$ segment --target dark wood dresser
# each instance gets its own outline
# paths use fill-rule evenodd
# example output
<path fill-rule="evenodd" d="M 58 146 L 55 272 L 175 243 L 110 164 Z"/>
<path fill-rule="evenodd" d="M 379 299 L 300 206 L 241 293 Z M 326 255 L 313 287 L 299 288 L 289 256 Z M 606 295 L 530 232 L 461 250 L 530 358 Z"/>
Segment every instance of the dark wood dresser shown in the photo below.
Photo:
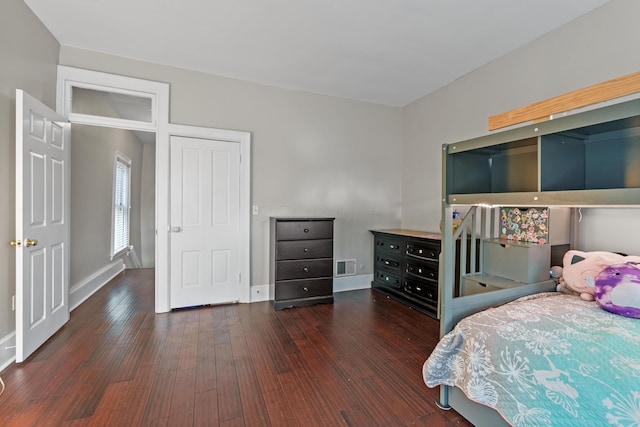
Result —
<path fill-rule="evenodd" d="M 380 292 L 434 317 L 437 317 L 438 299 L 438 281 L 439 259 L 441 243 L 441 234 L 409 230 L 396 229 L 394 230 L 371 230 L 374 236 L 374 279 L 372 283 L 372 288 Z"/>
<path fill-rule="evenodd" d="M 333 302 L 333 234 L 334 218 L 310 218 L 270 217 L 270 298 L 276 310 L 285 308 Z"/>

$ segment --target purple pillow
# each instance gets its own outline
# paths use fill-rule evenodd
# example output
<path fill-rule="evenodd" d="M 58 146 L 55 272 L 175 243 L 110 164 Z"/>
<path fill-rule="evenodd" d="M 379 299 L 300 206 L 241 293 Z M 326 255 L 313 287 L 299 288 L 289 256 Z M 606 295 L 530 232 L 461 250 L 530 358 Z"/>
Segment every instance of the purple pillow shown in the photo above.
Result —
<path fill-rule="evenodd" d="M 632 263 L 622 264 L 609 266 L 600 272 L 595 279 L 595 291 L 594 296 L 596 301 L 604 310 L 627 317 L 640 318 L 640 267 L 636 264 Z"/>

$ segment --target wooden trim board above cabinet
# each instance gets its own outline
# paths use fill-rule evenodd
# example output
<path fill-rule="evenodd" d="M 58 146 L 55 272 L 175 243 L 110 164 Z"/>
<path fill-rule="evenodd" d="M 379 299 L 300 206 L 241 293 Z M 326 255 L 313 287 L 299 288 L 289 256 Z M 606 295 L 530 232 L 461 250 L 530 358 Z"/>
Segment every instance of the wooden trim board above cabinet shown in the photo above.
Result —
<path fill-rule="evenodd" d="M 561 113 L 640 92 L 640 72 L 637 72 L 574 91 L 565 94 L 489 117 L 488 126 L 490 131 L 530 121 L 535 123 L 548 120 L 552 115 Z"/>

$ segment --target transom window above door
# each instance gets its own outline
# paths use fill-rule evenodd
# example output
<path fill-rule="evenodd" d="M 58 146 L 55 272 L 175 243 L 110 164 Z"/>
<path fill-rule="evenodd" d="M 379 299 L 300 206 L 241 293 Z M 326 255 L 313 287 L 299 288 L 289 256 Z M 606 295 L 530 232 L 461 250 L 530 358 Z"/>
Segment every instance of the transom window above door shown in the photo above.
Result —
<path fill-rule="evenodd" d="M 149 123 L 153 123 L 153 98 L 110 91 L 106 91 L 76 86 L 72 86 L 71 89 L 72 100 L 71 113 L 137 121 Z"/>
<path fill-rule="evenodd" d="M 158 86 L 165 86 L 168 90 L 168 85 L 155 82 L 102 73 L 59 66 L 58 103 L 58 111 L 73 123 L 111 127 L 134 130 L 157 132 L 159 123 L 167 119 L 164 112 L 160 112 Z M 87 73 L 93 75 L 88 78 Z"/>

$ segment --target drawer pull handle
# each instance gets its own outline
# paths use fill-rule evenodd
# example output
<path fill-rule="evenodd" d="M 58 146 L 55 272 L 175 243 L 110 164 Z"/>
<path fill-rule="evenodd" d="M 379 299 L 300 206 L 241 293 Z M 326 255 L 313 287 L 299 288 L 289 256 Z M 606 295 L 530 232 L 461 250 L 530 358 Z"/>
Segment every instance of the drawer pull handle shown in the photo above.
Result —
<path fill-rule="evenodd" d="M 309 249 L 308 248 L 304 248 L 303 250 L 305 253 L 309 252 Z"/>
<path fill-rule="evenodd" d="M 308 292 L 309 292 L 309 288 L 307 287 L 303 287 L 303 291 Z"/>
<path fill-rule="evenodd" d="M 306 227 L 303 231 L 305 232 L 303 233 L 309 233 L 310 230 L 307 228 Z"/>
<path fill-rule="evenodd" d="M 421 254 L 423 253 L 423 250 L 419 249 L 421 250 L 418 250 L 418 253 Z"/>
<path fill-rule="evenodd" d="M 390 261 L 386 260 L 384 260 L 384 264 L 387 265 L 391 264 L 390 263 Z"/>
<path fill-rule="evenodd" d="M 419 292 L 423 290 L 419 287 L 414 288 L 417 289 L 415 290 Z"/>
<path fill-rule="evenodd" d="M 309 267 L 304 267 L 303 270 L 306 274 L 308 272 L 310 271 Z"/>
<path fill-rule="evenodd" d="M 395 249 L 394 245 L 389 245 L 390 249 Z"/>

